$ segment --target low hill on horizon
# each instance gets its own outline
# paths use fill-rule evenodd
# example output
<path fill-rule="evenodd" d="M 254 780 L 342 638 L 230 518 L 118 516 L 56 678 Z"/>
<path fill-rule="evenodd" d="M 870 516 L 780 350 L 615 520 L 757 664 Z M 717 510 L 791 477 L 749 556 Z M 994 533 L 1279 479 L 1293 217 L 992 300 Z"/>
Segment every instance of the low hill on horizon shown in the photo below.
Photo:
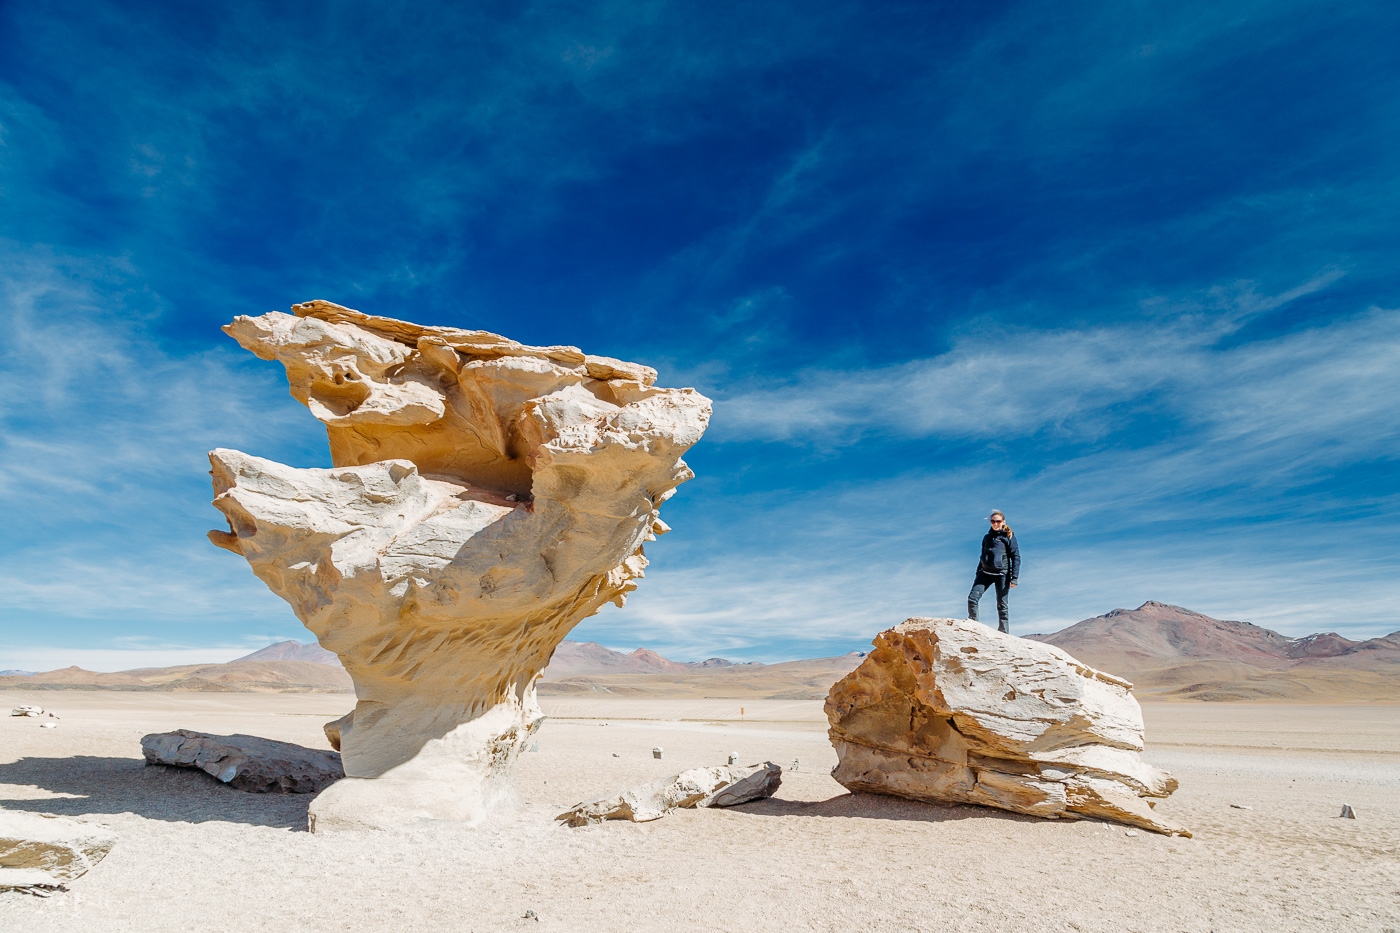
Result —
<path fill-rule="evenodd" d="M 138 669 L 110 673 L 89 671 L 76 666 L 24 676 L 0 676 L 0 688 L 37 690 L 98 689 L 141 691 L 240 692 L 351 692 L 354 685 L 341 666 L 307 661 L 249 661 L 241 660 L 224 663 L 182 665 L 173 667 Z"/>
<path fill-rule="evenodd" d="M 696 670 L 712 670 L 736 667 L 764 667 L 760 662 L 735 662 L 716 657 L 696 662 L 679 662 L 671 660 L 650 649 L 640 648 L 626 654 L 608 648 L 595 642 L 576 642 L 565 639 L 556 649 L 543 675 L 544 680 L 557 680 L 582 674 L 629 673 L 677 673 Z"/>

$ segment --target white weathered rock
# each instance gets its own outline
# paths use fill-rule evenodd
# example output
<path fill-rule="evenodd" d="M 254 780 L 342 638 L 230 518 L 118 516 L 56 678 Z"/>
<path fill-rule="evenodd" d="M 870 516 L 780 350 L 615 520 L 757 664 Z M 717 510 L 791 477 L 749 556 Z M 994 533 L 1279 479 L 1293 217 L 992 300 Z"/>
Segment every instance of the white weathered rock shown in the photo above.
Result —
<path fill-rule="evenodd" d="M 39 717 L 43 715 L 44 711 L 41 707 L 29 705 L 24 705 L 12 709 L 11 716 L 16 717 Z"/>
<path fill-rule="evenodd" d="M 1128 682 L 1083 665 L 1058 648 L 1000 633 L 971 620 L 912 619 L 875 637 L 875 647 L 857 669 L 832 687 L 826 702 L 830 737 L 839 759 L 832 777 L 851 790 L 897 795 L 919 800 L 980 804 L 1045 817 L 1108 819 L 1165 833 L 1191 835 L 1178 825 L 1157 815 L 1146 798 L 1168 796 L 1178 785 L 1170 775 L 1140 761 L 1144 733 L 1141 711 Z"/>
<path fill-rule="evenodd" d="M 673 809 L 703 807 L 726 807 L 771 796 L 781 784 L 781 769 L 770 762 L 751 766 L 723 766 L 693 769 L 610 796 L 578 804 L 555 818 L 577 827 L 613 820 L 649 821 L 661 818 Z"/>
<path fill-rule="evenodd" d="M 0 889 L 17 889 L 55 887 L 81 876 L 104 858 L 115 843 L 116 835 L 100 827 L 57 816 L 0 810 Z"/>
<path fill-rule="evenodd" d="M 340 659 L 356 684 L 357 708 L 325 730 L 343 754 L 347 777 L 317 798 L 310 809 L 314 829 L 390 826 L 418 818 L 481 819 L 504 790 L 512 765 L 542 721 L 533 685 L 568 630 L 609 601 L 621 605 L 646 565 L 642 545 L 664 531 L 657 508 L 691 474 L 680 457 L 704 432 L 711 406 L 692 389 L 656 389 L 654 370 L 564 347 L 529 347 L 486 332 L 419 326 L 312 301 L 285 314 L 238 318 L 225 329 L 255 355 L 284 363 L 293 394 L 327 425 L 334 468 L 301 470 L 226 449 L 211 452 L 216 500 L 231 530 L 210 533 L 211 541 L 244 556 L 257 574 Z"/>
<path fill-rule="evenodd" d="M 218 736 L 182 729 L 171 732 L 146 735 L 140 742 L 146 763 L 200 769 L 235 789 L 256 793 L 319 793 L 344 776 L 340 755 L 336 752 L 306 748 L 298 745 L 247 735 Z"/>

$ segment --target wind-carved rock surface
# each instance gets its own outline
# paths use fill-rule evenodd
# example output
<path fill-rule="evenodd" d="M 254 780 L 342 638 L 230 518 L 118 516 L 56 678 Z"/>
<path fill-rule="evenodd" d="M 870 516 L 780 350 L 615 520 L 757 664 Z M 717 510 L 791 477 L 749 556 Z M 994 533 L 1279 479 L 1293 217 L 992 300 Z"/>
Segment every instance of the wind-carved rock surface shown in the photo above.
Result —
<path fill-rule="evenodd" d="M 826 701 L 830 737 L 839 759 L 832 777 L 851 790 L 895 795 L 920 800 L 980 804 L 1043 817 L 1107 819 L 1170 834 L 1191 833 L 1155 813 L 1148 798 L 1168 797 L 1177 787 L 1176 779 L 1140 760 L 1145 738 L 1141 710 L 1127 682 L 1083 665 L 1058 648 L 1000 633 L 973 620 L 914 618 L 877 636 L 872 651 L 857 669 L 833 686 Z"/>
<path fill-rule="evenodd" d="M 560 347 L 529 347 L 490 333 L 414 325 L 314 301 L 281 313 L 238 318 L 224 329 L 247 350 L 285 366 L 292 394 L 327 425 L 333 468 L 298 469 L 229 449 L 210 452 L 217 507 L 227 516 L 230 530 L 210 532 L 213 543 L 245 556 L 257 576 L 287 602 L 324 647 L 338 655 L 357 687 L 356 709 L 325 729 L 348 774 L 312 802 L 312 829 L 393 826 L 419 817 L 479 821 L 507 789 L 511 767 L 542 722 L 534 682 L 569 629 L 610 601 L 620 606 L 647 564 L 642 545 L 668 530 L 657 509 L 691 473 L 681 458 L 707 426 L 711 403 L 693 390 L 657 388 L 654 369 Z"/>

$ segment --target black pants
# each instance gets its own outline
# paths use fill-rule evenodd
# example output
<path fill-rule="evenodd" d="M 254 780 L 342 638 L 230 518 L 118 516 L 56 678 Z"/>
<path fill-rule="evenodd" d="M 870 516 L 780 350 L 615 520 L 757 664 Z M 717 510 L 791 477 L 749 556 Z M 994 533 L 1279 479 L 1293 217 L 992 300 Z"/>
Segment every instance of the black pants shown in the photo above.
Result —
<path fill-rule="evenodd" d="M 978 604 L 985 591 L 991 586 L 995 586 L 999 624 L 999 631 L 1009 634 L 1009 593 L 1010 585 L 1005 574 L 987 574 L 979 568 L 976 573 L 974 584 L 968 596 L 968 618 L 978 620 Z"/>

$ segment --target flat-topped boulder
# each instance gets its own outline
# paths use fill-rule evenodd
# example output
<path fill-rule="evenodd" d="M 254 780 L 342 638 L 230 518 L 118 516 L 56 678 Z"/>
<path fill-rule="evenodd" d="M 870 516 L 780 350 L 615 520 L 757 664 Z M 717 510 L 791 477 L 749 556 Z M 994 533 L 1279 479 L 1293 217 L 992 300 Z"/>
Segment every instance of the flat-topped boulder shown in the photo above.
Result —
<path fill-rule="evenodd" d="M 235 789 L 256 793 L 319 793 L 344 776 L 340 754 L 333 751 L 313 749 L 294 744 L 248 735 L 219 736 L 182 729 L 166 733 L 147 734 L 141 741 L 142 751 L 147 764 L 199 769 Z"/>
<path fill-rule="evenodd" d="M 251 353 L 284 365 L 293 396 L 326 425 L 333 467 L 305 470 L 223 448 L 210 453 L 216 506 L 227 518 L 228 529 L 210 532 L 212 542 L 239 555 L 342 663 L 356 685 L 357 707 L 325 730 L 342 753 L 347 777 L 316 798 L 309 812 L 314 830 L 395 826 L 423 818 L 479 821 L 507 791 L 513 763 L 542 723 L 534 684 L 568 631 L 610 601 L 621 606 L 648 564 L 642 546 L 667 530 L 658 509 L 692 473 L 681 458 L 707 427 L 711 403 L 693 390 L 657 387 L 653 369 L 564 346 L 533 347 L 487 332 L 410 324 L 315 300 L 281 313 L 238 318 L 224 329 Z"/>
<path fill-rule="evenodd" d="M 1144 730 L 1141 710 L 1127 681 L 1085 666 L 1060 649 L 1004 634 L 971 620 L 914 618 L 875 637 L 873 649 L 857 669 L 832 686 L 825 705 L 838 762 L 832 777 L 852 791 L 888 794 L 926 801 L 979 804 L 1047 818 L 1094 818 L 1111 820 L 1164 833 L 1190 835 L 1184 828 L 1153 810 L 1152 798 L 1166 798 L 1178 784 L 1169 774 L 1143 762 Z"/>

